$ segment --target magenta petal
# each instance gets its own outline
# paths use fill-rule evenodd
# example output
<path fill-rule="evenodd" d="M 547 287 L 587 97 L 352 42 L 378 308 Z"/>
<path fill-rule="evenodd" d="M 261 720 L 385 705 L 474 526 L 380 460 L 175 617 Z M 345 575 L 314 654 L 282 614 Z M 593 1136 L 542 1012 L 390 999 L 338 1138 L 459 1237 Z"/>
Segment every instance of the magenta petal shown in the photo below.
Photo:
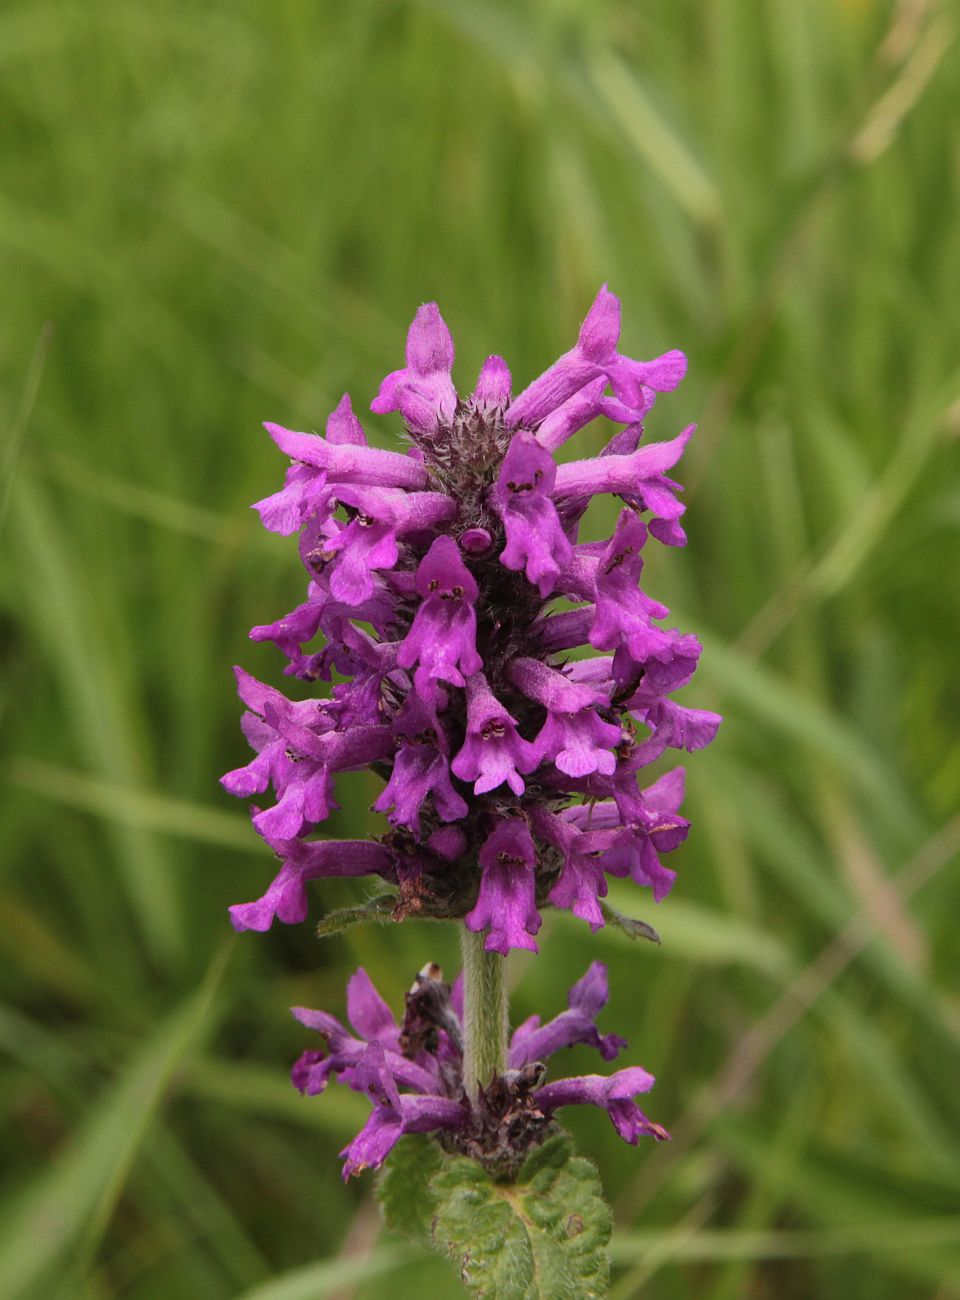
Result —
<path fill-rule="evenodd" d="M 392 1012 L 375 987 L 367 972 L 361 966 L 350 977 L 347 987 L 347 1013 L 351 1024 L 358 1034 L 368 1041 L 396 1041 L 397 1025 Z"/>
<path fill-rule="evenodd" d="M 436 303 L 428 303 L 419 308 L 408 332 L 405 369 L 390 373 L 383 382 L 371 409 L 381 414 L 400 409 L 411 428 L 427 434 L 435 431 L 439 421 L 450 422 L 456 410 L 457 396 L 450 375 L 454 359 L 453 341 Z"/>
<path fill-rule="evenodd" d="M 595 1018 L 608 1000 L 607 968 L 601 962 L 593 962 L 581 980 L 570 989 L 568 1010 L 540 1026 L 538 1016 L 516 1029 L 512 1037 L 509 1052 L 509 1067 L 515 1070 L 535 1060 L 545 1061 L 553 1053 L 563 1048 L 579 1044 L 585 1044 L 596 1048 L 605 1060 L 612 1060 L 626 1045 L 626 1041 L 617 1035 L 601 1035 L 595 1026 Z"/>
<path fill-rule="evenodd" d="M 363 1172 L 368 1168 L 375 1169 L 379 1168 L 401 1137 L 403 1133 L 400 1116 L 393 1109 L 377 1108 L 372 1112 L 361 1131 L 339 1154 L 345 1161 L 342 1173 L 344 1181 Z"/>
<path fill-rule="evenodd" d="M 451 537 L 444 536 L 436 538 L 416 571 L 416 589 L 422 599 L 406 637 L 400 647 L 397 660 L 399 666 L 408 669 L 417 666 L 415 681 L 418 692 L 432 703 L 437 701 L 437 683 L 442 682 L 464 687 L 466 677 L 478 672 L 483 663 L 476 649 L 476 615 L 473 605 L 478 593 L 476 581 L 461 559 L 459 549 Z"/>
<path fill-rule="evenodd" d="M 454 346 L 451 334 L 435 301 L 421 306 L 418 310 L 408 332 L 406 351 L 407 370 L 424 377 L 439 373 L 450 374 L 454 361 Z"/>
<path fill-rule="evenodd" d="M 582 325 L 576 345 L 529 385 L 513 402 L 506 412 L 506 422 L 511 428 L 521 425 L 536 426 L 587 384 L 604 374 L 603 366 L 611 360 L 619 333 L 619 300 L 603 286 Z"/>
<path fill-rule="evenodd" d="M 642 504 L 662 517 L 665 510 L 670 518 L 683 509 L 662 480 L 665 471 L 676 465 L 696 426 L 689 426 L 670 442 L 649 444 L 628 455 L 612 455 L 591 460 L 569 462 L 558 467 L 553 495 L 558 498 L 573 497 L 589 497 L 601 493 L 624 494 L 637 497 Z"/>
<path fill-rule="evenodd" d="M 545 418 L 537 432 L 537 441 L 545 448 L 552 452 L 602 412 L 602 396 L 607 383 L 606 376 L 602 376 L 586 385 Z"/>
<path fill-rule="evenodd" d="M 535 1094 L 536 1103 L 541 1110 L 550 1113 L 565 1106 L 577 1104 L 590 1104 L 606 1109 L 619 1135 L 630 1144 L 636 1144 L 640 1136 L 649 1135 L 660 1141 L 669 1137 L 665 1129 L 649 1120 L 632 1099 L 635 1095 L 648 1091 L 653 1086 L 654 1078 L 639 1067 L 628 1067 L 609 1076 L 590 1075 L 558 1080 L 539 1089 Z"/>
<path fill-rule="evenodd" d="M 325 876 L 354 876 L 389 873 L 390 867 L 389 855 L 381 845 L 370 841 L 321 841 L 302 843 L 291 837 L 285 845 L 284 861 L 280 871 L 262 898 L 252 903 L 235 905 L 230 908 L 231 921 L 237 930 L 268 930 L 275 918 L 289 925 L 304 920 L 307 914 L 306 882 Z"/>
<path fill-rule="evenodd" d="M 585 359 L 600 363 L 607 361 L 615 349 L 619 339 L 621 324 L 621 307 L 619 299 L 603 284 L 582 325 L 578 340 L 578 350 Z"/>
<path fill-rule="evenodd" d="M 476 406 L 493 407 L 505 406 L 509 403 L 511 394 L 511 375 L 506 363 L 500 356 L 490 355 L 482 366 L 472 400 Z"/>
<path fill-rule="evenodd" d="M 326 471 L 331 482 L 349 482 L 370 486 L 422 488 L 427 486 L 428 480 L 426 473 L 414 458 L 397 453 L 354 444 L 332 443 L 317 435 L 291 431 L 272 423 L 266 423 L 265 427 L 280 449 L 296 461 Z"/>
<path fill-rule="evenodd" d="M 344 394 L 337 406 L 327 419 L 326 428 L 326 435 L 328 442 L 338 444 L 349 444 L 366 447 L 367 441 L 362 426 L 353 411 L 351 400 L 348 394 Z"/>

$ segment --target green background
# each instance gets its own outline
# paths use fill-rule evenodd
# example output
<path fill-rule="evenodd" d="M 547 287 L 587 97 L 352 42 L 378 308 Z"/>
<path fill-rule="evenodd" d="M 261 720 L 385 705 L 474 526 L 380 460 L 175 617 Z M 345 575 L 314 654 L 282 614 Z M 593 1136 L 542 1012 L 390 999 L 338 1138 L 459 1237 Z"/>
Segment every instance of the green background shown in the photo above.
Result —
<path fill-rule="evenodd" d="M 394 1003 L 428 957 L 456 968 L 455 934 L 419 923 L 317 941 L 310 925 L 233 937 L 224 909 L 263 891 L 273 861 L 216 778 L 245 759 L 230 664 L 281 684 L 281 657 L 245 634 L 298 602 L 304 582 L 293 543 L 262 533 L 248 503 L 277 488 L 284 467 L 259 422 L 317 429 L 347 387 L 362 411 L 401 356 L 406 325 L 420 301 L 436 297 L 456 337 L 462 389 L 490 350 L 507 355 L 519 388 L 568 346 L 601 281 L 623 298 L 625 352 L 644 358 L 678 345 L 690 356 L 690 376 L 649 421 L 656 440 L 697 419 L 701 429 L 681 467 L 690 505 L 687 551 L 655 550 L 646 583 L 706 645 L 702 668 L 683 700 L 727 715 L 715 747 L 688 760 L 691 838 L 672 860 L 680 880 L 663 906 L 621 886 L 613 901 L 658 925 L 661 949 L 551 915 L 540 959 L 513 959 L 514 1017 L 554 1010 L 593 957 L 610 963 L 613 995 L 601 1026 L 629 1037 L 628 1058 L 658 1075 L 648 1111 L 675 1133 L 672 1145 L 624 1147 L 602 1113 L 570 1120 L 582 1151 L 598 1160 L 617 1209 L 614 1296 L 674 1300 L 960 1297 L 957 938 L 960 354 L 958 7 L 865 0 L 501 0 L 207 0 L 9 1 L 0 11 L 0 529 L 0 818 L 0 1293 L 63 1300 L 457 1296 L 444 1262 L 418 1259 L 381 1232 L 368 1175 L 341 1189 L 336 1155 L 366 1109 L 344 1088 L 305 1102 L 285 1074 L 310 1037 L 287 1014 L 294 1002 L 341 1010 L 345 977 L 361 961 Z M 377 782 L 355 777 L 331 833 L 362 834 Z M 312 887 L 313 914 L 359 899 L 356 882 Z M 382 446 L 396 436 L 396 416 L 366 423 Z M 594 430 L 572 444 L 576 456 L 602 445 Z M 592 1068 L 581 1048 L 563 1068 Z"/>

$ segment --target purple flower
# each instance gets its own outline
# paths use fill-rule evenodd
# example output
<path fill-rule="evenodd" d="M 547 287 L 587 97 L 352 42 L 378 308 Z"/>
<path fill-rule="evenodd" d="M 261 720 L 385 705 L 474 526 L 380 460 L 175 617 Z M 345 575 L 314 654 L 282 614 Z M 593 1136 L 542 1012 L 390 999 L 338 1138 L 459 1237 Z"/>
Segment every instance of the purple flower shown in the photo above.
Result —
<path fill-rule="evenodd" d="M 294 1065 L 291 1074 L 296 1087 L 306 1095 L 315 1095 L 324 1091 L 331 1077 L 356 1067 L 372 1044 L 385 1053 L 385 1062 L 398 1084 L 428 1092 L 438 1088 L 440 1077 L 436 1059 L 423 1054 L 412 1059 L 404 1054 L 400 1027 L 388 1005 L 377 991 L 366 971 L 360 967 L 350 978 L 347 987 L 347 1017 L 355 1033 L 351 1034 L 336 1018 L 325 1012 L 298 1007 L 292 1008 L 293 1016 L 306 1026 L 324 1034 L 330 1053 L 305 1052 Z"/>
<path fill-rule="evenodd" d="M 393 728 L 397 746 L 392 772 L 386 786 L 374 805 L 376 811 L 389 813 L 391 822 L 419 833 L 421 812 L 428 798 L 432 797 L 437 816 L 447 823 L 467 816 L 467 804 L 451 785 L 446 737 L 441 724 L 431 706 L 411 694 L 397 714 Z"/>
<path fill-rule="evenodd" d="M 543 1060 L 562 1048 L 578 1044 L 584 1044 L 596 1048 L 606 1062 L 614 1059 L 628 1044 L 618 1035 L 600 1035 L 595 1020 L 610 997 L 606 968 L 602 963 L 594 962 L 581 979 L 571 988 L 568 999 L 568 1009 L 543 1025 L 539 1016 L 532 1016 L 515 1030 L 512 1036 L 508 1058 L 509 1068 L 518 1069 L 536 1060 Z"/>
<path fill-rule="evenodd" d="M 373 1110 L 362 1130 L 342 1152 L 344 1178 L 380 1166 L 404 1133 L 433 1131 L 449 1150 L 474 1156 L 502 1175 L 505 1146 L 513 1166 L 518 1166 L 529 1149 L 551 1133 L 554 1113 L 567 1105 L 588 1104 L 605 1108 L 620 1137 L 634 1145 L 643 1134 L 663 1141 L 669 1135 L 642 1112 L 633 1098 L 651 1089 L 655 1079 L 640 1067 L 627 1067 L 607 1076 L 589 1075 L 544 1082 L 550 1055 L 580 1043 L 597 1049 L 605 1061 L 613 1060 L 627 1044 L 619 1035 L 599 1033 L 594 1021 L 609 997 L 606 967 L 596 961 L 570 992 L 568 1010 L 543 1024 L 534 1015 L 515 1030 L 508 1048 L 508 1071 L 478 1088 L 476 1096 L 467 1096 L 463 1081 L 461 992 L 444 984 L 436 967 L 424 968 L 406 997 L 405 1015 L 398 1023 L 362 967 L 349 980 L 346 1005 L 353 1033 L 329 1013 L 294 1007 L 294 1017 L 326 1038 L 326 1050 L 305 1051 L 290 1072 L 294 1085 L 307 1096 L 321 1094 L 334 1077 L 369 1098 Z"/>
<path fill-rule="evenodd" d="M 632 1099 L 637 1095 L 650 1090 L 654 1082 L 653 1077 L 640 1067 L 633 1067 L 618 1071 L 609 1076 L 592 1075 L 563 1079 L 547 1085 L 537 1094 L 539 1105 L 551 1112 L 570 1105 L 587 1104 L 598 1106 L 606 1110 L 617 1132 L 626 1141 L 635 1146 L 641 1136 L 651 1136 L 660 1142 L 670 1136 L 661 1126 L 649 1120 Z"/>
<path fill-rule="evenodd" d="M 516 796 L 522 795 L 526 787 L 521 774 L 529 772 L 539 764 L 537 748 L 517 735 L 516 721 L 495 697 L 482 673 L 477 673 L 467 681 L 467 732 L 464 744 L 451 765 L 452 772 L 464 781 L 473 782 L 475 795 L 487 793 L 506 783 Z"/>
<path fill-rule="evenodd" d="M 709 745 L 717 734 L 722 718 L 714 712 L 687 708 L 665 698 L 658 698 L 652 704 L 632 709 L 633 716 L 651 729 L 651 735 L 637 747 L 633 761 L 643 766 L 660 757 L 667 748 L 675 748 L 693 752 Z"/>
<path fill-rule="evenodd" d="M 332 489 L 328 487 L 328 477 L 325 471 L 307 464 L 295 463 L 287 472 L 284 487 L 281 491 L 255 504 L 265 528 L 287 536 L 298 531 L 311 516 L 316 515 L 327 518 L 334 507 L 335 501 Z M 366 438 L 359 421 L 353 412 L 349 395 L 345 394 L 328 419 L 326 430 L 327 442 L 366 446 Z"/>
<path fill-rule="evenodd" d="M 478 854 L 482 874 L 476 906 L 464 917 L 467 928 L 476 932 L 487 930 L 485 949 L 505 954 L 513 947 L 539 951 L 534 939 L 542 921 L 535 902 L 536 875 L 536 849 L 525 822 L 521 817 L 499 823 L 485 841 Z"/>
<path fill-rule="evenodd" d="M 665 618 L 669 612 L 665 606 L 647 596 L 638 586 L 643 567 L 642 549 L 647 537 L 647 529 L 643 521 L 629 509 L 621 513 L 615 532 L 596 567 L 594 616 L 589 635 L 590 644 L 599 649 L 614 650 L 613 678 L 620 689 L 645 677 L 648 689 L 653 678 L 657 697 L 689 680 L 696 666 L 701 647 L 695 638 L 657 627 L 653 621 Z"/>
<path fill-rule="evenodd" d="M 676 767 L 643 791 L 637 790 L 636 777 L 626 762 L 613 780 L 607 784 L 613 799 L 578 806 L 567 810 L 563 817 L 585 831 L 615 831 L 602 855 L 603 870 L 617 877 L 630 876 L 638 885 L 652 887 L 655 902 L 660 902 L 672 889 L 677 874 L 661 864 L 659 855 L 674 850 L 686 837 L 690 824 L 678 814 L 684 795 L 684 770 Z"/>
<path fill-rule="evenodd" d="M 282 868 L 263 896 L 254 902 L 230 907 L 231 920 L 236 930 L 267 931 L 275 918 L 288 924 L 302 921 L 307 917 L 308 907 L 305 885 L 310 880 L 332 876 L 355 876 L 379 874 L 389 878 L 392 868 L 390 856 L 381 844 L 369 841 L 320 841 L 306 842 L 293 838 L 277 843 L 276 848 L 282 859 Z"/>
<path fill-rule="evenodd" d="M 271 784 L 279 798 L 273 808 L 254 814 L 254 826 L 270 842 L 291 839 L 329 816 L 333 806 L 333 773 L 366 766 L 391 752 L 391 733 L 385 726 L 356 727 L 343 731 L 335 730 L 331 710 L 320 701 L 291 702 L 279 692 L 258 682 L 238 667 L 236 671 L 239 693 L 252 710 L 243 717 L 244 732 L 258 756 L 249 764 L 228 774 L 221 780 L 228 791 L 239 796 L 262 792 Z"/>
<path fill-rule="evenodd" d="M 415 688 L 424 699 L 437 700 L 436 682 L 443 681 L 461 687 L 465 685 L 465 677 L 477 672 L 484 666 L 476 648 L 477 621 L 474 606 L 478 593 L 477 583 L 461 559 L 457 545 L 450 537 L 442 536 L 435 539 L 417 570 L 415 588 L 421 600 L 408 633 L 399 649 L 398 665 L 408 669 L 418 664 L 414 680 Z"/>
<path fill-rule="evenodd" d="M 428 476 L 422 464 L 416 457 L 350 443 L 335 443 L 316 435 L 288 430 L 281 426 L 268 422 L 264 426 L 278 447 L 294 461 L 324 471 L 333 484 L 349 483 L 362 486 L 420 489 L 428 486 Z"/>
<path fill-rule="evenodd" d="M 476 408 L 491 412 L 505 407 L 509 404 L 511 396 L 511 377 L 509 369 L 503 358 L 497 355 L 490 355 L 485 361 L 481 369 L 471 401 Z"/>
<path fill-rule="evenodd" d="M 430 434 L 436 430 L 440 421 L 451 421 L 456 410 L 457 396 L 451 377 L 454 355 L 453 340 L 436 304 L 431 302 L 420 307 L 408 334 L 405 368 L 391 373 L 382 382 L 378 396 L 370 406 L 379 415 L 400 409 L 410 428 L 424 434 Z"/>
<path fill-rule="evenodd" d="M 404 492 L 398 489 L 358 487 L 345 487 L 337 489 L 337 499 L 355 510 L 353 517 L 327 542 L 326 551 L 338 557 L 329 572 L 331 596 L 347 605 L 358 605 L 371 598 L 374 590 L 372 570 L 393 569 L 399 557 L 399 537 L 405 534 L 425 532 L 456 517 L 456 503 L 444 493 L 420 492 Z"/>
<path fill-rule="evenodd" d="M 605 925 L 599 899 L 607 895 L 604 854 L 614 843 L 615 831 L 584 831 L 555 813 L 539 810 L 532 815 L 533 828 L 538 837 L 560 853 L 562 862 L 560 873 L 549 892 L 549 899 L 555 906 L 566 909 L 587 922 L 594 932 Z"/>
<path fill-rule="evenodd" d="M 528 581 L 536 585 L 544 598 L 553 592 L 562 567 L 572 558 L 572 548 L 562 529 L 551 497 L 557 470 L 552 458 L 532 434 L 519 429 L 511 441 L 498 478 L 494 496 L 505 530 L 507 543 L 500 560 L 507 568 L 524 572 Z"/>
<path fill-rule="evenodd" d="M 386 1064 L 383 1050 L 372 1044 L 352 1071 L 351 1086 L 366 1093 L 373 1105 L 373 1110 L 363 1129 L 340 1153 L 344 1159 L 343 1176 L 345 1181 L 369 1168 L 378 1169 L 402 1135 L 409 1133 L 424 1133 L 461 1127 L 464 1121 L 465 1109 L 461 1103 L 442 1096 L 400 1093 L 393 1075 Z"/>
<path fill-rule="evenodd" d="M 649 530 L 662 541 L 672 544 L 681 544 L 685 539 L 681 531 L 677 531 L 677 522 L 686 509 L 674 496 L 681 487 L 663 473 L 677 463 L 694 430 L 694 426 L 689 426 L 670 442 L 651 444 L 627 455 L 610 455 L 592 460 L 569 462 L 558 467 L 553 493 L 555 498 L 586 498 L 605 493 L 620 495 L 636 501 L 641 509 L 649 510 L 654 517 Z"/>
<path fill-rule="evenodd" d="M 511 680 L 526 696 L 546 708 L 547 718 L 535 742 L 540 759 L 553 761 L 559 772 L 578 778 L 593 772 L 612 774 L 617 763 L 612 749 L 621 739 L 621 728 L 604 721 L 598 711 L 609 707 L 609 699 L 603 692 L 573 681 L 558 671 L 530 658 L 516 658 L 511 667 Z"/>
<path fill-rule="evenodd" d="M 399 412 L 410 447 L 404 453 L 371 447 L 346 395 L 330 415 L 323 435 L 265 426 L 291 463 L 280 491 L 257 504 L 265 526 L 285 534 L 298 532 L 307 596 L 292 612 L 251 630 L 253 640 L 274 642 L 287 659 L 285 672 L 317 695 L 295 700 L 242 674 L 237 681 L 246 709 L 241 725 L 254 756 L 222 780 L 232 795 L 257 799 L 253 826 L 283 857 L 281 873 L 258 903 L 239 905 L 233 916 L 249 929 L 303 917 L 304 881 L 329 874 L 377 874 L 397 891 L 396 916 L 454 917 L 483 932 L 491 950 L 534 949 L 543 905 L 565 908 L 597 929 L 609 875 L 629 877 L 663 897 L 674 877 L 661 861 L 687 834 L 676 776 L 640 790 L 637 774 L 671 747 L 692 752 L 711 742 L 719 716 L 685 707 L 670 697 L 693 677 L 702 648 L 695 637 L 665 625 L 669 609 L 641 587 L 645 546 L 684 543 L 677 483 L 670 477 L 693 428 L 664 443 L 642 441 L 656 394 L 676 388 L 686 367 L 680 352 L 641 362 L 620 353 L 620 302 L 604 285 L 587 314 L 574 346 L 515 397 L 505 360 L 489 355 L 470 394 L 459 396 L 453 383 L 454 341 L 435 303 L 420 307 L 408 334 L 404 366 L 386 377 L 371 407 L 378 416 Z M 383 782 L 372 809 L 386 818 L 367 859 L 355 847 L 317 850 L 316 832 L 336 807 L 338 774 L 363 767 Z M 600 456 L 556 465 L 553 453 L 595 418 L 613 427 Z M 598 492 L 617 496 L 624 505 L 610 540 L 581 537 L 587 506 Z"/>
<path fill-rule="evenodd" d="M 604 284 L 583 323 L 576 346 L 565 354 L 516 398 L 507 411 L 507 421 L 511 426 L 538 425 L 587 385 L 601 377 L 610 382 L 616 397 L 629 406 L 633 419 L 639 418 L 649 410 L 657 391 L 673 391 L 685 375 L 686 359 L 681 352 L 673 351 L 650 362 L 638 362 L 622 356 L 616 350 L 620 332 L 620 302 Z"/>

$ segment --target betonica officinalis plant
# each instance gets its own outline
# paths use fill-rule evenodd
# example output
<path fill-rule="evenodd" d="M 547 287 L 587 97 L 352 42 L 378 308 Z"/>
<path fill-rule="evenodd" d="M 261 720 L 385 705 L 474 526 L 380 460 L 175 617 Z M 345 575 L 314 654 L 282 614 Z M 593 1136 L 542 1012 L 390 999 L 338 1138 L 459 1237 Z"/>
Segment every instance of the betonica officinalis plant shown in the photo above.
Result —
<path fill-rule="evenodd" d="M 672 695 L 692 679 L 702 647 L 694 636 L 664 625 L 670 611 L 640 587 L 647 546 L 683 546 L 681 487 L 669 476 L 694 429 L 688 426 L 669 442 L 643 442 L 644 423 L 659 393 L 676 389 L 686 370 L 682 352 L 639 362 L 619 353 L 620 302 L 603 286 L 584 321 L 574 346 L 515 397 L 505 360 L 489 356 L 469 397 L 460 397 L 453 383 L 454 342 L 436 304 L 422 305 L 409 329 L 404 367 L 386 376 L 370 407 L 379 417 L 396 413 L 404 450 L 371 448 L 347 395 L 328 418 L 325 436 L 265 426 L 290 464 L 282 489 L 256 504 L 265 528 L 297 536 L 308 579 L 305 603 L 250 636 L 274 642 L 287 659 L 286 674 L 327 686 L 298 701 L 236 669 L 244 732 L 256 756 L 222 780 L 232 795 L 258 797 L 252 822 L 281 862 L 262 898 L 230 908 L 235 928 L 259 931 L 307 919 L 309 881 L 334 875 L 374 877 L 376 891 L 320 926 L 390 918 L 446 920 L 461 932 L 462 971 L 451 984 L 427 961 L 394 1014 L 361 968 L 348 981 L 345 1025 L 331 1013 L 295 1007 L 294 1016 L 322 1038 L 293 1066 L 293 1084 L 312 1097 L 334 1079 L 368 1096 L 372 1109 L 364 1127 L 342 1152 L 344 1178 L 387 1164 L 379 1189 L 389 1223 L 459 1260 L 462 1282 L 477 1294 L 503 1297 L 604 1295 L 610 1225 L 594 1166 L 574 1153 L 556 1118 L 566 1106 L 601 1106 L 626 1142 L 669 1137 L 636 1103 L 654 1081 L 640 1065 L 567 1078 L 550 1057 L 571 1044 L 589 1044 L 611 1062 L 627 1045 L 595 1022 L 608 997 L 607 969 L 595 961 L 570 990 L 568 1007 L 549 1018 L 533 1017 L 510 1032 L 503 966 L 511 948 L 537 950 L 543 909 L 566 908 L 594 931 L 610 923 L 655 935 L 606 905 L 607 877 L 629 878 L 661 901 L 676 874 L 661 860 L 687 836 L 680 766 L 646 783 L 642 772 L 670 749 L 696 751 L 714 739 L 720 716 L 678 704 Z M 374 807 L 386 820 L 377 838 L 333 841 L 315 835 L 335 807 L 336 773 L 369 767 L 383 782 Z M 556 450 L 600 416 L 614 428 L 600 455 L 556 464 Z M 580 541 L 580 520 L 599 493 L 617 497 L 621 507 L 609 540 Z"/>

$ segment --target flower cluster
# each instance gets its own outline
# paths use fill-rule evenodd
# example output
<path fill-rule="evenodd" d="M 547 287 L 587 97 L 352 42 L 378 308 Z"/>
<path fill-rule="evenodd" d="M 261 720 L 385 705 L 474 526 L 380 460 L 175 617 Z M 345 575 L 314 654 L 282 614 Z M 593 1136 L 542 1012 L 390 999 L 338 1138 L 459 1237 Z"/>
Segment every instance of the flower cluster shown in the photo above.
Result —
<path fill-rule="evenodd" d="M 597 1048 L 604 1060 L 612 1060 L 626 1044 L 622 1037 L 600 1034 L 594 1021 L 608 998 L 607 969 L 596 961 L 570 992 L 568 1009 L 543 1025 L 535 1015 L 519 1026 L 511 1036 L 506 1073 L 477 1088 L 477 1097 L 465 1096 L 461 1027 L 463 1015 L 461 983 L 443 984 L 437 967 L 424 968 L 406 997 L 405 1015 L 399 1024 L 362 967 L 356 971 L 347 985 L 347 1011 L 353 1034 L 329 1013 L 294 1007 L 295 1018 L 325 1036 L 328 1051 L 305 1051 L 292 1070 L 293 1084 L 307 1096 L 323 1092 L 331 1078 L 340 1077 L 350 1088 L 368 1095 L 374 1109 L 361 1131 L 344 1150 L 344 1178 L 381 1165 L 403 1134 L 431 1132 L 450 1150 L 470 1155 L 501 1176 L 513 1174 L 529 1148 L 545 1139 L 556 1111 L 568 1105 L 589 1104 L 604 1108 L 621 1138 L 634 1145 L 643 1134 L 666 1140 L 668 1133 L 645 1116 L 633 1098 L 651 1088 L 655 1079 L 639 1066 L 621 1069 L 608 1076 L 592 1074 L 546 1081 L 546 1058 L 565 1047 L 582 1043 Z"/>
<path fill-rule="evenodd" d="M 702 648 L 696 638 L 663 625 L 669 610 L 639 588 L 647 543 L 684 544 L 678 484 L 668 477 L 693 431 L 689 427 L 669 442 L 640 445 L 643 423 L 658 393 L 675 389 L 686 369 L 679 351 L 643 363 L 619 354 L 620 305 L 604 286 L 583 323 L 576 345 L 515 398 L 505 361 L 488 357 L 471 396 L 460 399 L 452 382 L 453 342 L 435 303 L 420 308 L 408 334 L 405 366 L 386 377 L 371 407 L 378 414 L 400 411 L 411 446 L 405 453 L 371 448 L 346 395 L 328 420 L 325 437 L 265 426 L 291 464 L 282 489 L 256 505 L 266 528 L 298 538 L 309 581 L 305 603 L 251 637 L 274 642 L 288 658 L 288 675 L 332 683 L 326 697 L 296 701 L 236 670 L 253 761 L 222 779 L 229 792 L 246 797 L 274 790 L 272 806 L 254 809 L 253 824 L 283 862 L 262 899 L 230 909 L 237 929 L 261 929 L 307 916 L 306 881 L 329 875 L 378 875 L 397 889 L 396 916 L 462 917 L 493 951 L 535 947 L 544 905 L 562 906 L 598 929 L 609 876 L 630 877 L 662 899 L 675 876 L 660 860 L 687 835 L 680 767 L 641 788 L 639 773 L 668 749 L 698 750 L 713 740 L 720 717 L 679 705 L 669 697 L 692 678 Z M 377 840 L 334 842 L 308 838 L 335 808 L 336 774 L 369 767 L 385 781 L 374 807 L 391 825 Z M 616 429 L 600 456 L 557 464 L 553 455 L 571 436 L 600 416 Z M 609 542 L 580 542 L 579 522 L 598 494 L 614 494 L 623 504 Z"/>

